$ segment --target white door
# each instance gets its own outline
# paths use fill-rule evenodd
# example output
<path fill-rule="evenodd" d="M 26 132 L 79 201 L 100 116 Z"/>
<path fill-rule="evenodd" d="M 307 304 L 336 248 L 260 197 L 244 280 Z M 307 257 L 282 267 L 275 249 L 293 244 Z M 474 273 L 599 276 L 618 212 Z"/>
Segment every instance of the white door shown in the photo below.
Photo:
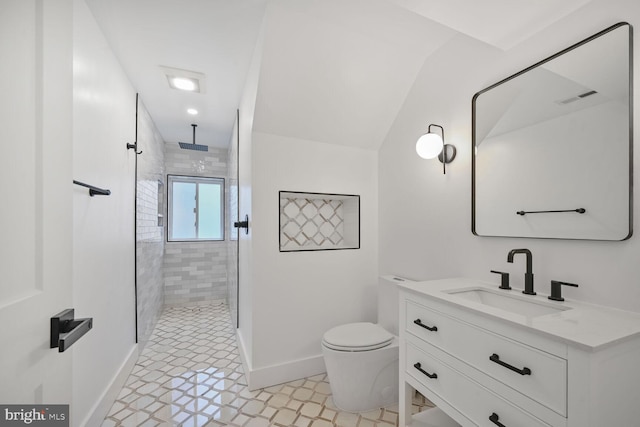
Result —
<path fill-rule="evenodd" d="M 0 404 L 69 404 L 71 396 L 71 350 L 62 353 L 50 348 L 50 317 L 72 306 L 72 12 L 72 2 L 68 0 L 0 0 L 0 163 Z"/>

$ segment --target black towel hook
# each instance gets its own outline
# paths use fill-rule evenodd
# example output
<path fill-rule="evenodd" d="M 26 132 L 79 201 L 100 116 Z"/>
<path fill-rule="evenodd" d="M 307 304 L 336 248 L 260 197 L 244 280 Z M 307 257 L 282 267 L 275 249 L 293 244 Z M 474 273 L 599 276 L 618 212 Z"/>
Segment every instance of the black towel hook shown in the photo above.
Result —
<path fill-rule="evenodd" d="M 131 144 L 132 143 L 127 143 L 126 145 L 127 149 L 134 149 L 134 152 L 137 154 L 142 154 L 142 150 L 138 152 L 137 149 L 137 140 L 135 143 Z"/>

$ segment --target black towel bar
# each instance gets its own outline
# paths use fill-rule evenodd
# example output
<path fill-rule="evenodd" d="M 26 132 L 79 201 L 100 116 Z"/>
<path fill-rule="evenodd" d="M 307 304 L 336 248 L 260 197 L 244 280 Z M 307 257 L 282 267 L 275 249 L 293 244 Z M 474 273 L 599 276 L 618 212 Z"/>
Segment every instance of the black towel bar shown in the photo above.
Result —
<path fill-rule="evenodd" d="M 579 209 L 563 210 L 558 210 L 536 211 L 516 211 L 517 215 L 523 216 L 527 214 L 538 213 L 558 213 L 571 212 L 575 212 L 580 214 L 584 214 L 587 210 L 583 208 L 577 208 Z"/>
<path fill-rule="evenodd" d="M 106 189 L 102 189 L 85 183 L 79 181 L 73 180 L 74 184 L 88 188 L 89 188 L 89 193 L 92 198 L 95 195 L 109 195 L 111 194 L 110 190 Z"/>

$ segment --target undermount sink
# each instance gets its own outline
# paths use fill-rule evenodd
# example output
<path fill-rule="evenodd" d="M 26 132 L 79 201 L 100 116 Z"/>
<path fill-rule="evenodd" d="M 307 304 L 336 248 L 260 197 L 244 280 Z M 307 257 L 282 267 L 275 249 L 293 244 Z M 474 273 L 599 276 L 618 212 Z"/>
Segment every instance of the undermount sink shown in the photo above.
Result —
<path fill-rule="evenodd" d="M 536 317 L 544 315 L 556 313 L 570 309 L 570 307 L 566 307 L 534 300 L 528 300 L 526 296 L 520 295 L 512 295 L 505 293 L 506 291 L 501 291 L 483 288 L 468 288 L 464 289 L 449 291 L 448 293 L 464 299 L 514 313 L 520 315 L 527 317 Z"/>

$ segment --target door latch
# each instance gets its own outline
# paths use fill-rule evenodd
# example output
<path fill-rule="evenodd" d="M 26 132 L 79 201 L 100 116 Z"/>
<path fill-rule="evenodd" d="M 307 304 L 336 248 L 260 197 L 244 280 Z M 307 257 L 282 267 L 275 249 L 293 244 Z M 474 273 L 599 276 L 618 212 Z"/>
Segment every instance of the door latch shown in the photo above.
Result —
<path fill-rule="evenodd" d="M 50 348 L 58 348 L 58 352 L 63 352 L 76 342 L 80 338 L 88 332 L 92 327 L 93 318 L 86 318 L 74 319 L 74 309 L 67 309 L 51 317 L 50 342 Z"/>
<path fill-rule="evenodd" d="M 248 215 L 245 215 L 245 219 L 244 221 L 240 221 L 234 222 L 234 227 L 237 228 L 245 228 L 245 234 L 247 234 L 248 236 L 249 230 L 249 219 Z"/>

